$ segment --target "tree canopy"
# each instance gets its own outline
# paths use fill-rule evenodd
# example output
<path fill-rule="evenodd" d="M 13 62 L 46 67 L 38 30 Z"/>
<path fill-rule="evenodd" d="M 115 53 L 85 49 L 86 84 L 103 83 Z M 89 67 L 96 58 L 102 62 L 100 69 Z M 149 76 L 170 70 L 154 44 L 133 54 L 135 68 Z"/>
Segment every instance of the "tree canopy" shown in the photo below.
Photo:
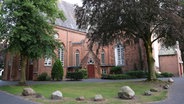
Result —
<path fill-rule="evenodd" d="M 149 74 L 148 76 L 148 80 L 152 80 L 156 79 L 154 68 L 154 60 L 152 54 L 152 44 L 157 40 L 161 41 L 164 43 L 171 43 L 173 37 L 178 38 L 183 35 L 181 29 L 183 25 L 183 19 L 178 15 L 183 9 L 179 0 L 83 0 L 83 6 L 79 7 L 78 5 L 76 8 L 76 13 L 77 23 L 79 26 L 79 28 L 86 29 L 88 30 L 87 36 L 89 39 L 91 47 L 96 41 L 101 46 L 109 45 L 109 44 L 120 41 L 123 39 L 137 38 L 143 40 L 146 51 L 147 56 L 148 70 Z M 172 44 L 167 44 L 170 45 Z"/>
<path fill-rule="evenodd" d="M 7 42 L 9 52 L 20 55 L 22 61 L 21 66 L 22 76 L 21 83 L 25 83 L 25 72 L 26 62 L 27 59 L 34 59 L 47 56 L 47 57 L 50 56 L 54 55 L 54 51 L 57 47 L 61 46 L 60 45 L 59 41 L 55 40 L 53 35 L 55 34 L 54 28 L 53 28 L 56 17 L 57 18 L 64 20 L 65 18 L 62 11 L 58 9 L 57 2 L 57 0 L 2 0 L 1 4 L 0 19 L 0 23 L 2 28 L 0 30 L 0 39 L 6 42 Z"/>

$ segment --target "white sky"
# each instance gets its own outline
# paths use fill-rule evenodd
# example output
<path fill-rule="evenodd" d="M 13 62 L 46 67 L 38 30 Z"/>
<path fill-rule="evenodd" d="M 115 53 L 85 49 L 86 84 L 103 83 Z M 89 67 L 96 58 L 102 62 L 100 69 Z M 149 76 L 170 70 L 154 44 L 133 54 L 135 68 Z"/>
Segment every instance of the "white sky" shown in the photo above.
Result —
<path fill-rule="evenodd" d="M 76 4 L 80 6 L 81 4 L 82 6 L 82 0 L 62 0 L 72 4 Z"/>

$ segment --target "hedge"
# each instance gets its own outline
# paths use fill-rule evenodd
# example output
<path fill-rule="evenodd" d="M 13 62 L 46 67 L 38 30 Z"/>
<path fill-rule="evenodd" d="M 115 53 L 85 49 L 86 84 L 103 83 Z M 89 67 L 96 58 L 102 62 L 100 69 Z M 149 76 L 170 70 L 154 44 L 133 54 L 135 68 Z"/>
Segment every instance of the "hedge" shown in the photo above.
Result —
<path fill-rule="evenodd" d="M 106 75 L 108 74 L 102 74 L 102 77 L 100 78 L 105 79 L 110 79 L 114 80 L 121 79 L 131 79 L 131 76 L 124 74 L 112 74 Z"/>
<path fill-rule="evenodd" d="M 67 72 L 66 78 L 68 78 L 72 80 L 79 80 L 83 79 L 84 76 L 82 72 L 78 71 L 76 72 Z"/>

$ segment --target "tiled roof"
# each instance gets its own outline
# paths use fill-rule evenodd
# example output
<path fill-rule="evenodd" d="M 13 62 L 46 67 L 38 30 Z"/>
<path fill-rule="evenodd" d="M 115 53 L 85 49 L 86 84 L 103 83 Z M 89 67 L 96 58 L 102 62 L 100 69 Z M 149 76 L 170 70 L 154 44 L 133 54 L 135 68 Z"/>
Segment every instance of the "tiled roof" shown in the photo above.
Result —
<path fill-rule="evenodd" d="M 64 14 L 66 18 L 66 19 L 67 20 L 63 21 L 59 19 L 56 20 L 56 25 L 57 25 L 71 29 L 78 30 L 79 32 L 78 26 L 76 24 L 76 20 L 74 11 L 75 7 L 74 5 L 66 2 L 62 0 L 59 0 L 58 3 L 58 5 L 59 9 L 63 10 Z"/>
<path fill-rule="evenodd" d="M 159 51 L 159 55 L 173 55 L 177 54 L 175 47 L 171 47 L 165 48 L 167 47 L 162 47 Z"/>

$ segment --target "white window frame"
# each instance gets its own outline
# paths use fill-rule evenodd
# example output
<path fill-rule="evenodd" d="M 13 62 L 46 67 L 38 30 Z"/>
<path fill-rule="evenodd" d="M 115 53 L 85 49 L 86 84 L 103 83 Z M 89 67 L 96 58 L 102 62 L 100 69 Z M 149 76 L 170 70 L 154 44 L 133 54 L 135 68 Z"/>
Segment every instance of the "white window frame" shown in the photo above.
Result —
<path fill-rule="evenodd" d="M 103 68 L 102 69 L 102 74 L 107 74 L 107 70 Z"/>
<path fill-rule="evenodd" d="M 44 61 L 44 66 L 52 66 L 52 58 L 48 58 L 46 57 Z"/>
<path fill-rule="evenodd" d="M 101 53 L 101 63 L 102 65 L 105 64 L 105 52 L 103 50 Z"/>
<path fill-rule="evenodd" d="M 115 48 L 115 62 L 116 66 L 121 66 L 125 65 L 124 54 L 124 46 L 123 48 L 122 44 L 117 44 Z"/>
<path fill-rule="evenodd" d="M 76 50 L 75 55 L 75 62 L 76 66 L 79 66 L 80 64 L 80 54 L 79 50 Z"/>
<path fill-rule="evenodd" d="M 64 66 L 64 47 L 62 45 L 61 48 L 58 49 L 58 57 L 60 61 L 61 61 L 63 66 Z"/>

